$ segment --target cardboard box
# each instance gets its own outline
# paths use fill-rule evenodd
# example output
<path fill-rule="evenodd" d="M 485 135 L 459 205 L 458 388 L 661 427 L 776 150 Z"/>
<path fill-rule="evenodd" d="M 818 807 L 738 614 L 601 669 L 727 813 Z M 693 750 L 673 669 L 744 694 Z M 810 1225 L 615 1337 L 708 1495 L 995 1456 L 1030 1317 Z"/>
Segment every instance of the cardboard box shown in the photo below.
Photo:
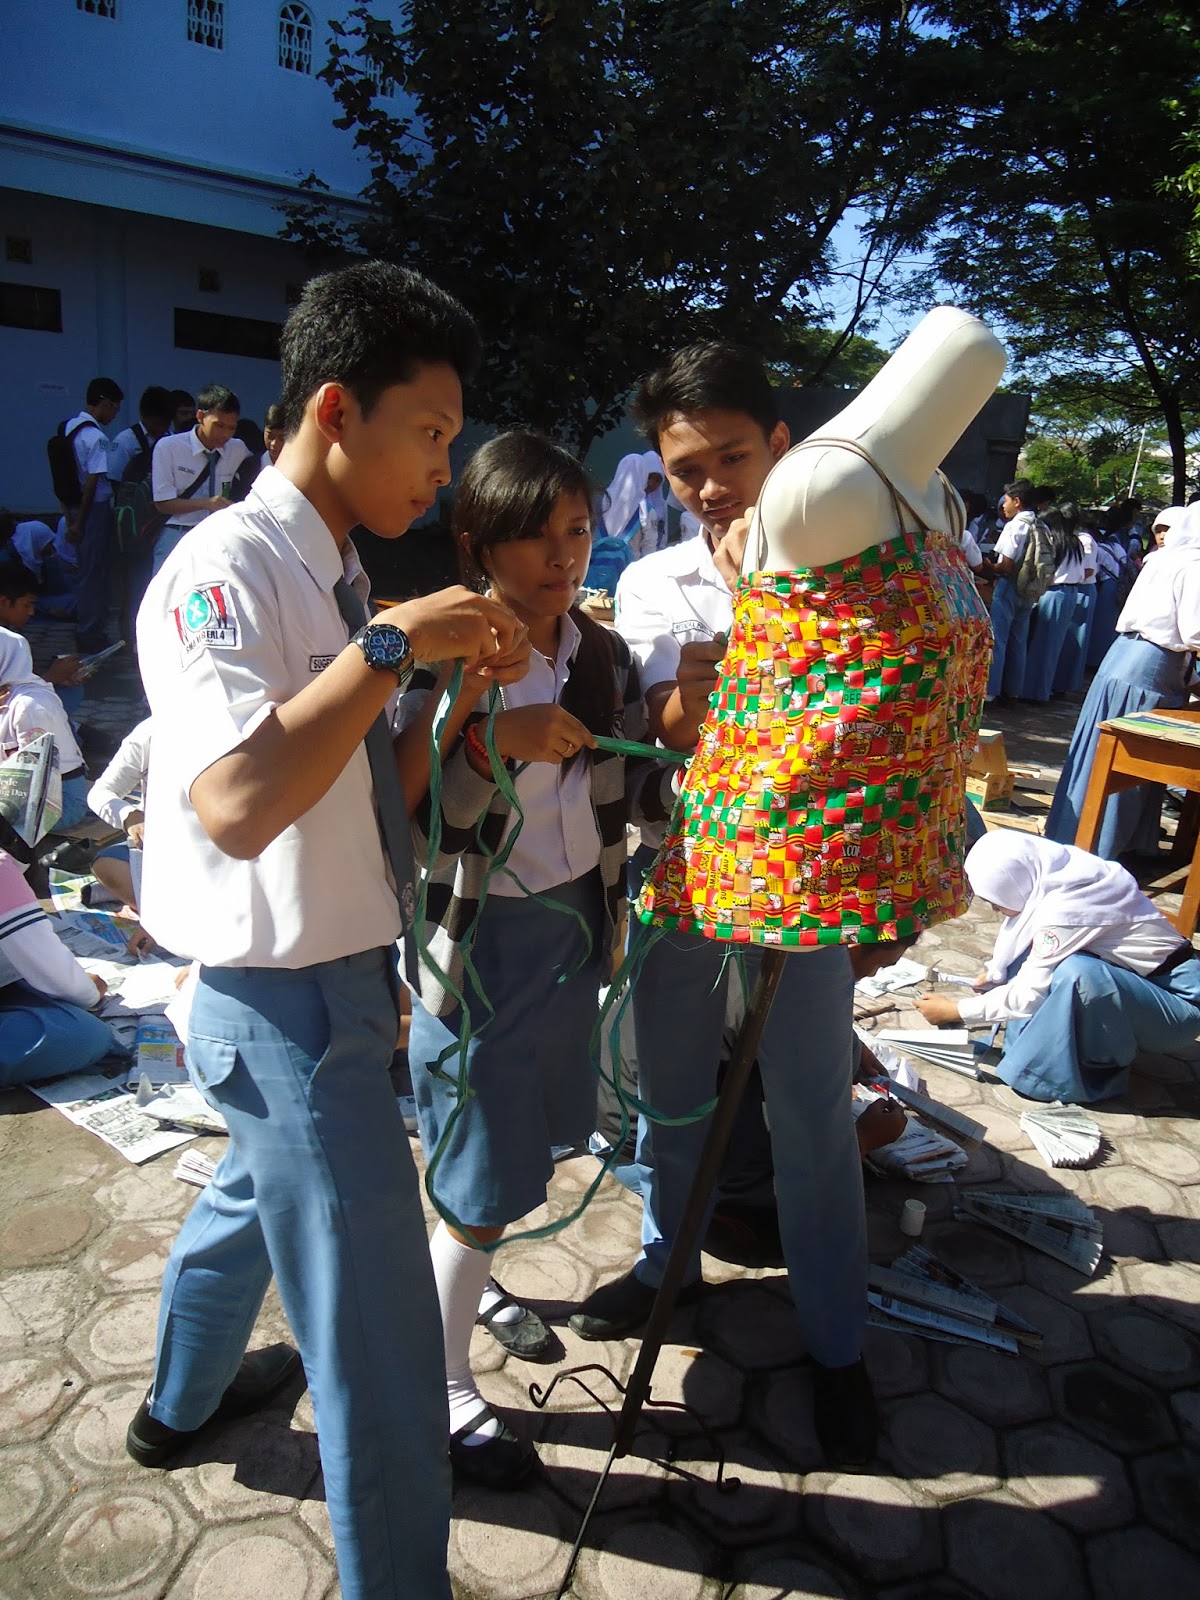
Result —
<path fill-rule="evenodd" d="M 1014 787 L 1014 778 L 1009 772 L 1003 734 L 1000 730 L 980 729 L 976 751 L 971 763 L 966 781 L 966 792 L 969 799 L 980 809 L 1001 809 L 1009 806 Z"/>

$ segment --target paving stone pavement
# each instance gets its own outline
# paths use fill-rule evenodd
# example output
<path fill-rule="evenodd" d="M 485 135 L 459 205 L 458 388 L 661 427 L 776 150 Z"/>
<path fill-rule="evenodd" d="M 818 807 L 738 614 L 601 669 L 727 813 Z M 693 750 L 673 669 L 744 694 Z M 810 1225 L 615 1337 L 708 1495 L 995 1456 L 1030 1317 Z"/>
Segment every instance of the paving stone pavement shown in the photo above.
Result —
<path fill-rule="evenodd" d="M 929 1069 L 930 1092 L 984 1122 L 989 1134 L 961 1183 L 1079 1195 L 1105 1226 L 1106 1256 L 1090 1281 L 1016 1243 L 952 1219 L 953 1190 L 867 1177 L 872 1258 L 886 1264 L 906 1245 L 897 1223 L 903 1199 L 916 1194 L 930 1209 L 925 1243 L 1045 1330 L 1044 1347 L 1017 1357 L 871 1330 L 867 1352 L 885 1420 L 879 1460 L 863 1475 L 824 1471 L 810 1422 L 808 1378 L 782 1271 L 741 1269 L 706 1255 L 707 1296 L 677 1316 L 655 1380 L 656 1397 L 691 1402 L 720 1442 L 739 1487 L 722 1493 L 704 1438 L 655 1413 L 633 1453 L 616 1464 L 573 1581 L 578 1600 L 1127 1600 L 1138 1594 L 1200 1595 L 1200 1047 L 1142 1062 L 1128 1097 L 1099 1111 L 1106 1149 L 1095 1170 L 1049 1173 L 1017 1124 L 1023 1104 L 1008 1088 Z M 298 1383 L 264 1413 L 214 1432 L 169 1471 L 145 1472 L 125 1458 L 122 1434 L 149 1378 L 160 1267 L 194 1191 L 173 1179 L 171 1156 L 138 1169 L 21 1090 L 0 1097 L 0 1600 L 160 1600 L 322 1600 L 337 1593 L 310 1403 Z M 557 1322 L 563 1352 L 548 1366 L 518 1362 L 478 1328 L 472 1346 L 484 1393 L 539 1450 L 545 1471 L 532 1487 L 508 1496 L 465 1487 L 456 1494 L 449 1559 L 457 1600 L 537 1600 L 554 1594 L 612 1435 L 609 1421 L 580 1389 L 562 1385 L 539 1411 L 528 1394 L 565 1366 L 596 1361 L 627 1377 L 638 1341 L 583 1345 L 564 1326 L 570 1303 L 622 1269 L 637 1246 L 638 1210 L 625 1190 L 606 1180 L 582 1221 L 551 1239 L 505 1245 L 496 1269 L 507 1286 Z M 994 919 L 975 912 L 923 938 L 916 958 L 969 974 L 990 950 Z M 127 666 L 90 691 L 83 710 L 99 750 L 136 720 L 136 679 Z M 1058 707 L 1054 717 L 1009 716 L 1013 747 L 1036 744 L 1038 761 L 1058 760 L 1073 717 Z M 596 1170 L 590 1156 L 561 1162 L 541 1222 L 574 1206 Z M 273 1290 L 260 1317 L 256 1343 L 288 1337 Z M 920 1026 L 904 999 L 872 1025 Z M 674 1478 L 653 1458 L 669 1450 L 700 1482 Z"/>

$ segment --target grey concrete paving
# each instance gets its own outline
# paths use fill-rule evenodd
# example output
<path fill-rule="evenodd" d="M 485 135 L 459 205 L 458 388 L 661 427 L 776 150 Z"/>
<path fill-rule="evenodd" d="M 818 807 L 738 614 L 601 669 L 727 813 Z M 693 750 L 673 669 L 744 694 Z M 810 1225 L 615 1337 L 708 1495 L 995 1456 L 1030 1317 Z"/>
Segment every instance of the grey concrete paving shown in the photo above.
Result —
<path fill-rule="evenodd" d="M 646 1440 L 614 1469 L 571 1590 L 581 1600 L 951 1600 L 1126 1600 L 1139 1593 L 1200 1594 L 1200 1048 L 1141 1061 L 1128 1099 L 1103 1107 L 1104 1157 L 1093 1171 L 1049 1173 L 1017 1124 L 1023 1103 L 1006 1088 L 929 1070 L 930 1092 L 984 1122 L 989 1134 L 960 1183 L 1080 1195 L 1103 1220 L 1107 1253 L 1090 1281 L 1018 1244 L 952 1218 L 953 1189 L 867 1178 L 872 1259 L 888 1263 L 905 1245 L 896 1221 L 904 1198 L 915 1194 L 929 1206 L 928 1245 L 1045 1330 L 1044 1347 L 1018 1357 L 871 1331 L 867 1353 L 885 1418 L 879 1459 L 865 1475 L 823 1471 L 810 1421 L 808 1380 L 783 1272 L 742 1269 L 706 1256 L 707 1296 L 676 1317 L 654 1395 L 692 1403 L 721 1442 L 740 1488 L 720 1493 L 702 1437 L 651 1413 Z M 124 1457 L 123 1432 L 149 1377 L 160 1266 L 194 1192 L 172 1178 L 173 1157 L 137 1169 L 20 1090 L 0 1098 L 0 1600 L 242 1600 L 318 1600 L 337 1592 L 309 1400 L 298 1384 L 263 1414 L 214 1432 L 168 1472 L 143 1472 Z M 597 1361 L 626 1376 L 638 1341 L 586 1346 L 561 1325 L 562 1358 L 546 1366 L 517 1362 L 477 1329 L 473 1348 L 484 1392 L 539 1449 L 545 1471 L 533 1487 L 511 1495 L 459 1490 L 449 1560 L 458 1600 L 537 1600 L 556 1592 L 578 1522 L 609 1448 L 610 1423 L 581 1390 L 562 1386 L 542 1411 L 528 1397 L 565 1365 Z M 505 1285 L 552 1317 L 627 1264 L 636 1248 L 639 1212 L 627 1192 L 607 1181 L 583 1219 L 551 1240 L 506 1245 L 496 1268 Z M 973 973 L 991 947 L 992 919 L 975 913 L 922 939 L 917 958 Z M 1074 715 L 1004 715 L 1013 757 L 1056 765 Z M 84 709 L 98 748 L 135 719 L 129 672 L 91 692 Z M 596 1171 L 590 1156 L 561 1163 L 542 1221 L 573 1206 Z M 255 1334 L 262 1343 L 288 1336 L 273 1292 Z M 703 1483 L 683 1483 L 649 1458 L 668 1447 Z M 918 1025 L 903 1006 L 872 1025 Z"/>

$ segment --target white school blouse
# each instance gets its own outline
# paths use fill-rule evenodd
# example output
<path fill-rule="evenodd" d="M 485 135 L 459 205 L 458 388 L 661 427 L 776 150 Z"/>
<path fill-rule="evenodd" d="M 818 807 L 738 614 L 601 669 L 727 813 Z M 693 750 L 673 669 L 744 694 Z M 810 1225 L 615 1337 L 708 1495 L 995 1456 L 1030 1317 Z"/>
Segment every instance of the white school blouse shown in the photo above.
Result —
<path fill-rule="evenodd" d="M 1184 653 L 1200 650 L 1200 549 L 1186 546 L 1173 549 L 1161 549 L 1145 563 L 1133 586 L 1117 621 L 1117 633 L 1134 633 L 1168 651 Z"/>
<path fill-rule="evenodd" d="M 1028 956 L 1013 979 L 980 995 L 961 1000 L 958 1005 L 961 1020 L 967 1024 L 1030 1017 L 1044 1001 L 1050 989 L 1055 968 L 1071 955 L 1087 953 L 1147 977 L 1185 942 L 1165 918 L 1160 916 L 1103 928 L 1083 926 L 1037 928 Z"/>

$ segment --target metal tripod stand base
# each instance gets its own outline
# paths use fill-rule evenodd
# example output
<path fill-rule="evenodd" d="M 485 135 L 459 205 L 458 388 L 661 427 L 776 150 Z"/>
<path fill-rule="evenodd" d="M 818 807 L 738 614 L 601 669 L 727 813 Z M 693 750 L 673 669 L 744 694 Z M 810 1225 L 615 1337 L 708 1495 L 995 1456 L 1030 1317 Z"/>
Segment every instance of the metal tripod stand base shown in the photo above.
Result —
<path fill-rule="evenodd" d="M 572 1383 L 582 1389 L 596 1405 L 614 1420 L 614 1439 L 581 1523 L 555 1600 L 563 1600 L 571 1585 L 578 1559 L 591 1519 L 614 1464 L 619 1457 L 631 1453 L 630 1443 L 622 1443 L 621 1430 L 622 1410 L 611 1405 L 586 1379 L 589 1375 L 606 1381 L 625 1402 L 629 1390 L 608 1368 L 597 1362 L 562 1370 L 544 1390 L 537 1382 L 529 1385 L 530 1400 L 537 1409 L 544 1410 L 560 1384 Z M 683 1480 L 729 1494 L 741 1486 L 739 1478 L 726 1476 L 726 1451 L 715 1433 L 694 1408 L 686 1402 L 658 1400 L 648 1390 L 639 1409 L 634 1435 L 650 1431 L 649 1425 L 654 1413 L 668 1413 L 686 1419 L 692 1427 L 679 1437 L 700 1436 L 711 1450 L 716 1466 L 714 1479 L 704 1478 L 682 1466 L 673 1458 L 674 1451 L 665 1456 L 649 1455 L 644 1458 Z"/>

